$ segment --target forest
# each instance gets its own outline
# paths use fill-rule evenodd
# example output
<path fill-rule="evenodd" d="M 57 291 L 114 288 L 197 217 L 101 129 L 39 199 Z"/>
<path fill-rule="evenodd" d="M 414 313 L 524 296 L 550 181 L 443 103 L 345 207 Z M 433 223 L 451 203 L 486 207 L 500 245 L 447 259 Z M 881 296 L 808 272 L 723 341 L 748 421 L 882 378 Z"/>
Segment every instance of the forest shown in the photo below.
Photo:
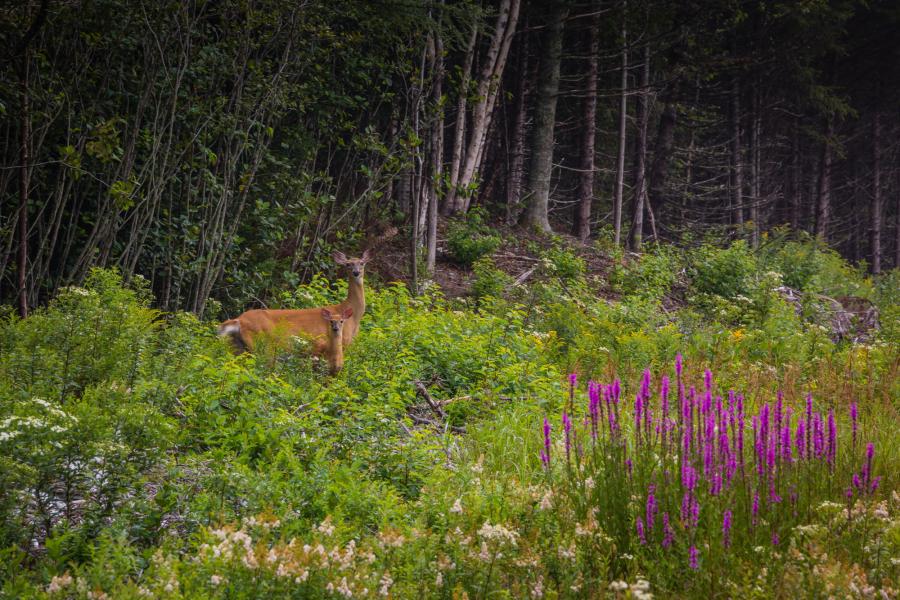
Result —
<path fill-rule="evenodd" d="M 900 598 L 900 66 L 900 3 L 885 0 L 20 0 L 0 8 L 0 598 L 795 598 Z"/>

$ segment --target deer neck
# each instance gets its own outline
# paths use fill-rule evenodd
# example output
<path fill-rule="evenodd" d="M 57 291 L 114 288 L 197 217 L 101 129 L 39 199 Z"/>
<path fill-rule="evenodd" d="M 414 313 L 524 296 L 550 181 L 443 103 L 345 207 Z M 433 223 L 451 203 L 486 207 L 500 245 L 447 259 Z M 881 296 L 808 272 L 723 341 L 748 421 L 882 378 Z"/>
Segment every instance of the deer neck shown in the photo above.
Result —
<path fill-rule="evenodd" d="M 351 318 L 358 321 L 364 314 L 366 306 L 365 299 L 364 284 L 361 282 L 357 282 L 355 278 L 351 275 L 349 279 L 349 285 L 348 290 L 347 303 L 353 310 L 353 315 Z"/>
<path fill-rule="evenodd" d="M 331 371 L 334 372 L 342 367 L 344 362 L 342 335 L 339 333 L 336 335 L 329 335 L 328 360 Z"/>

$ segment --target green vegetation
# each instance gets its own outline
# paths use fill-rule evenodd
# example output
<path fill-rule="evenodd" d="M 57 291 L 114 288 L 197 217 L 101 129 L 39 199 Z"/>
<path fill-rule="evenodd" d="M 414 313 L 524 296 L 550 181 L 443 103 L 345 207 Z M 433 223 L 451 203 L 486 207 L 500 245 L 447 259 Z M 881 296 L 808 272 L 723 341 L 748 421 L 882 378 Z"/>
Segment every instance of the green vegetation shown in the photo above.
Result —
<path fill-rule="evenodd" d="M 124 282 L 114 271 L 94 270 L 84 286 L 68 288 L 24 321 L 6 310 L 0 323 L 0 592 L 5 598 L 854 596 L 882 592 L 893 598 L 900 586 L 900 434 L 895 426 L 900 398 L 896 271 L 874 281 L 810 243 L 766 244 L 756 253 L 740 243 L 724 248 L 666 249 L 619 262 L 610 277 L 620 296 L 615 302 L 597 296 L 597 280 L 586 276 L 584 261 L 562 245 L 547 254 L 543 274 L 524 287 L 509 288 L 504 274 L 486 259 L 476 262 L 478 305 L 446 298 L 434 287 L 418 298 L 399 283 L 368 290 L 361 334 L 347 352 L 345 369 L 334 378 L 299 349 L 272 356 L 233 355 L 213 326 L 185 313 L 162 314 L 150 308 L 152 301 L 141 278 Z M 653 411 L 660 411 L 659 382 L 664 374 L 671 379 L 671 411 L 678 412 L 674 357 L 684 355 L 684 386 L 704 390 L 703 370 L 712 369 L 714 395 L 744 394 L 747 468 L 727 494 L 711 495 L 702 476 L 697 525 L 690 525 L 679 515 L 678 464 L 673 450 L 637 441 L 632 413 L 645 368 L 651 370 Z M 833 411 L 837 431 L 835 461 L 800 462 L 778 480 L 783 504 L 768 504 L 766 487 L 758 488 L 750 418 L 782 392 L 795 426 L 810 392 L 821 420 Z M 827 323 L 787 302 L 775 288 L 791 282 L 808 295 L 863 290 L 880 310 L 882 327 L 865 345 L 832 339 Z M 589 381 L 621 381 L 621 444 L 602 431 L 594 443 L 590 433 Z M 320 306 L 343 298 L 346 287 L 318 277 L 279 298 L 283 307 Z M 867 442 L 876 448 L 869 475 L 881 478 L 875 491 L 855 492 L 848 503 L 845 491 L 864 466 Z M 645 515 L 649 486 L 654 484 L 659 511 L 642 545 L 635 518 Z M 551 428 L 550 468 L 544 468 L 541 423 L 546 415 Z M 573 423 L 569 462 L 559 415 L 566 409 Z M 674 536 L 671 547 L 663 547 L 662 513 L 668 511 Z M 759 516 L 741 490 L 763 490 Z M 724 510 L 734 510 L 730 538 L 722 537 Z M 858 406 L 858 432 L 852 426 L 851 405 Z M 570 398 L 568 372 L 579 374 Z M 804 271 L 779 271 L 781 266 L 802 264 Z M 697 550 L 697 570 L 684 575 Z"/>

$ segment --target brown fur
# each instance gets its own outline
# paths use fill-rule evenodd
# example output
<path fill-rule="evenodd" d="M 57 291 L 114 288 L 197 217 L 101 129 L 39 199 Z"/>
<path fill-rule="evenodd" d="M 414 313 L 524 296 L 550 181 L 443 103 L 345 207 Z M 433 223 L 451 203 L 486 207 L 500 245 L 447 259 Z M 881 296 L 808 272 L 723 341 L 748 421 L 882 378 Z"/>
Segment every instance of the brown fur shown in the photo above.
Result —
<path fill-rule="evenodd" d="M 253 350 L 257 336 L 263 334 L 270 334 L 285 338 L 293 336 L 301 336 L 309 339 L 313 347 L 313 353 L 320 356 L 327 356 L 331 345 L 329 322 L 323 316 L 323 307 L 310 309 L 288 310 L 253 309 L 246 311 L 237 317 L 223 322 L 219 328 L 219 334 L 231 336 L 238 351 Z M 339 315 L 348 314 L 342 325 L 340 351 L 342 365 L 343 349 L 351 344 L 358 333 L 360 321 L 365 312 L 364 271 L 365 264 L 372 258 L 367 250 L 361 258 L 347 258 L 343 253 L 335 252 L 333 257 L 337 263 L 348 267 L 350 273 L 347 299 L 336 305 L 325 307 L 329 312 Z"/>

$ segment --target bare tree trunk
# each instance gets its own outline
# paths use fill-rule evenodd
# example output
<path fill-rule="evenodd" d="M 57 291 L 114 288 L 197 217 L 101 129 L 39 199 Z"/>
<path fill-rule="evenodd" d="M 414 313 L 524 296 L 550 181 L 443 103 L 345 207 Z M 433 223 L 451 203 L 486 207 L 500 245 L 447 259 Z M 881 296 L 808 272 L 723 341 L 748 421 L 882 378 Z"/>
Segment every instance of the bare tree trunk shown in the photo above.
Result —
<path fill-rule="evenodd" d="M 740 87 L 739 78 L 735 74 L 732 84 L 731 111 L 731 147 L 732 179 L 731 202 L 732 224 L 740 228 L 743 224 L 743 187 L 740 124 L 741 115 L 740 108 Z"/>
<path fill-rule="evenodd" d="M 826 120 L 826 133 L 822 148 L 821 159 L 821 165 L 818 183 L 815 226 L 815 233 L 816 237 L 827 243 L 828 231 L 831 209 L 831 194 L 832 138 L 834 134 L 834 127 L 833 118 L 829 116 Z"/>
<path fill-rule="evenodd" d="M 472 109 L 472 123 L 470 137 L 465 151 L 462 155 L 459 174 L 455 187 L 448 196 L 447 210 L 450 214 L 467 211 L 471 196 L 471 185 L 481 164 L 488 130 L 499 90 L 508 53 L 517 24 L 520 5 L 520 0 L 501 0 L 497 21 L 477 87 L 477 101 Z M 465 194 L 459 194 L 460 190 L 465 190 Z"/>
<path fill-rule="evenodd" d="M 552 168 L 556 106 L 559 83 L 564 24 L 568 11 L 567 5 L 557 1 L 553 6 L 551 20 L 546 36 L 541 58 L 532 141 L 533 154 L 528 187 L 531 195 L 525 217 L 525 225 L 543 232 L 551 232 L 549 220 L 549 197 Z"/>
<path fill-rule="evenodd" d="M 761 201 L 760 170 L 760 127 L 759 98 L 758 91 L 754 87 L 751 117 L 752 121 L 750 134 L 751 156 L 751 182 L 750 186 L 751 196 L 749 208 L 749 218 L 752 226 L 751 237 L 751 247 L 757 248 L 759 244 L 759 206 Z"/>
<path fill-rule="evenodd" d="M 665 201 L 665 190 L 669 167 L 674 146 L 674 137 L 677 120 L 677 107 L 671 91 L 661 114 L 654 149 L 653 158 L 648 179 L 648 208 L 655 214 L 657 219 L 663 221 L 662 210 Z"/>
<path fill-rule="evenodd" d="M 432 110 L 437 112 L 433 116 L 431 135 L 431 157 L 432 173 L 429 179 L 426 242 L 426 269 L 429 275 L 433 275 L 436 262 L 436 251 L 439 193 L 443 172 L 444 120 L 444 112 L 442 104 L 442 85 L 444 73 L 443 43 L 439 33 L 435 31 L 434 41 L 433 81 L 432 88 Z"/>
<path fill-rule="evenodd" d="M 649 116 L 649 97 L 650 51 L 649 44 L 644 44 L 640 86 L 640 91 L 637 98 L 636 113 L 638 132 L 635 153 L 634 197 L 632 225 L 630 231 L 629 247 L 635 251 L 639 251 L 642 245 L 645 204 L 647 193 L 646 170 L 647 142 L 647 135 Z"/>
<path fill-rule="evenodd" d="M 506 194 L 506 222 L 511 225 L 516 222 L 521 199 L 524 180 L 524 174 L 527 110 L 526 98 L 529 91 L 528 38 L 525 34 L 520 42 L 519 51 L 518 80 L 516 90 L 515 110 L 510 155 L 510 163 L 507 175 Z"/>
<path fill-rule="evenodd" d="M 628 83 L 627 79 L 628 73 L 627 17 L 627 4 L 623 0 L 622 33 L 622 51 L 621 84 L 618 142 L 618 149 L 613 211 L 614 231 L 614 242 L 617 247 L 621 241 L 621 231 L 623 199 L 626 141 L 627 103 Z"/>
<path fill-rule="evenodd" d="M 445 200 L 444 209 L 445 214 L 452 214 L 458 211 L 456 201 L 460 170 L 465 143 L 466 108 L 468 95 L 468 91 L 478 32 L 477 27 L 473 27 L 468 43 L 462 71 L 454 130 L 454 141 L 451 153 L 450 176 L 449 186 Z"/>
<path fill-rule="evenodd" d="M 590 235 L 590 226 L 591 210 L 594 192 L 594 164 L 597 94 L 599 38 L 600 19 L 599 14 L 599 8 L 595 2 L 592 6 L 596 12 L 589 27 L 589 46 L 588 67 L 586 81 L 586 94 L 583 107 L 583 133 L 581 149 L 581 171 L 579 180 L 578 201 L 573 222 L 573 233 L 583 242 L 587 240 Z"/>
<path fill-rule="evenodd" d="M 790 221 L 792 231 L 797 232 L 801 230 L 802 216 L 802 193 L 801 174 L 802 164 L 800 158 L 800 149 L 799 126 L 795 124 L 792 139 L 792 152 L 791 177 Z"/>
<path fill-rule="evenodd" d="M 29 87 L 30 65 L 30 56 L 26 45 L 24 51 L 21 81 L 20 165 L 19 170 L 20 187 L 19 191 L 18 224 L 19 243 L 17 268 L 18 284 L 18 303 L 19 313 L 22 318 L 27 317 L 29 308 L 27 287 L 28 245 L 28 205 L 30 153 L 29 149 L 31 133 Z"/>
<path fill-rule="evenodd" d="M 873 274 L 881 273 L 882 253 L 881 247 L 882 227 L 882 201 L 881 178 L 881 130 L 880 111 L 876 108 L 873 116 L 872 129 L 873 171 L 871 213 L 871 267 Z"/>

